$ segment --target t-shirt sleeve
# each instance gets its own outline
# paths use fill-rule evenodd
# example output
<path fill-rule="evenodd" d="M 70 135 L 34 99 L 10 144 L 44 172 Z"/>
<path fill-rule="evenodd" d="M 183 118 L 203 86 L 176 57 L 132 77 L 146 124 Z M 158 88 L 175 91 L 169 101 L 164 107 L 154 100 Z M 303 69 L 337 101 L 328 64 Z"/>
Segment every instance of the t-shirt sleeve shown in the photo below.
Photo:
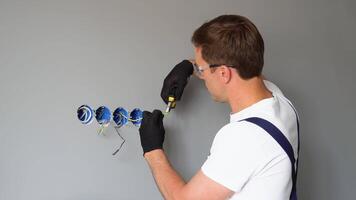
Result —
<path fill-rule="evenodd" d="M 246 122 L 238 122 L 234 123 L 231 123 L 223 127 L 217 134 L 214 139 L 210 154 L 201 169 L 204 174 L 211 179 L 235 192 L 239 192 L 253 174 L 258 167 L 258 160 L 261 161 L 261 156 L 259 152 L 259 146 L 256 132 L 258 132 L 254 126 Z"/>

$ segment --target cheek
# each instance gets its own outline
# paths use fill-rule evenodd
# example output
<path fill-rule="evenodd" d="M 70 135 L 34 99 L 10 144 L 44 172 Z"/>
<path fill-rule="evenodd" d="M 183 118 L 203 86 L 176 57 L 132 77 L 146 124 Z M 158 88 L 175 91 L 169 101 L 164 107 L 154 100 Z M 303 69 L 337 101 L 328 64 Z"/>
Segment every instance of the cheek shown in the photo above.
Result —
<path fill-rule="evenodd" d="M 216 89 L 216 85 L 215 87 L 211 82 L 205 80 L 205 85 L 211 95 L 215 95 L 216 91 L 217 87 Z"/>

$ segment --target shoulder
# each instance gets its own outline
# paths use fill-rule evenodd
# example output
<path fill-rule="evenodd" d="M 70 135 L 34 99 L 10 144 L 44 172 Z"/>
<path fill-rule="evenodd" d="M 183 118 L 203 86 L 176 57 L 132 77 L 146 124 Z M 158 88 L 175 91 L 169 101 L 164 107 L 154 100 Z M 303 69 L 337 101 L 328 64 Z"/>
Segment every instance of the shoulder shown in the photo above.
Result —
<path fill-rule="evenodd" d="M 264 130 L 257 126 L 249 122 L 245 121 L 241 121 L 237 122 L 233 122 L 226 125 L 219 130 L 214 139 L 212 150 L 215 148 L 227 149 L 234 153 L 237 151 L 246 150 L 255 151 L 258 149 L 269 140 Z"/>
<path fill-rule="evenodd" d="M 211 153 L 225 152 L 224 153 L 236 156 L 238 155 L 242 157 L 247 155 L 252 158 L 256 158 L 260 159 L 264 157 L 274 156 L 278 154 L 283 154 L 284 152 L 271 136 L 260 127 L 252 123 L 245 121 L 241 121 L 237 122 L 233 122 L 226 125 L 219 130 L 214 139 L 213 143 L 211 147 Z"/>
<path fill-rule="evenodd" d="M 226 125 L 221 128 L 218 132 L 216 136 L 219 140 L 219 138 L 226 139 L 233 139 L 254 140 L 257 138 L 260 138 L 261 134 L 263 131 L 261 128 L 249 122 L 245 121 L 241 121 L 233 122 Z"/>
<path fill-rule="evenodd" d="M 206 176 L 232 190 L 233 191 L 240 191 L 243 186 L 250 180 L 250 178 L 264 172 L 269 168 L 269 163 L 276 165 L 286 158 L 285 153 L 280 150 L 277 145 L 273 144 L 273 140 L 264 130 L 253 124 L 245 121 L 241 121 L 237 122 L 233 122 L 222 127 L 218 132 L 215 138 L 211 149 L 210 154 L 201 169 Z M 277 162 L 270 162 L 274 160 Z"/>

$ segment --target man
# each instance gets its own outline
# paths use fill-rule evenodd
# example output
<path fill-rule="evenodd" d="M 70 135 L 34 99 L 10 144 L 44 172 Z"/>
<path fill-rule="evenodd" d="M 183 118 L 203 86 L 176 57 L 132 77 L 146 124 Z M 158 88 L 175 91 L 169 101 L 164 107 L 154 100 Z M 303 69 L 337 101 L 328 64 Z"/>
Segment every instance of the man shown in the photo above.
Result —
<path fill-rule="evenodd" d="M 203 80 L 211 96 L 216 102 L 227 102 L 231 106 L 230 123 L 221 128 L 214 138 L 209 157 L 193 178 L 187 184 L 171 166 L 162 147 L 164 139 L 163 114 L 158 109 L 151 112 L 144 111 L 143 120 L 139 131 L 145 158 L 150 167 L 156 182 L 165 199 L 236 199 L 243 200 L 268 199 L 279 200 L 296 199 L 295 189 L 298 148 L 298 117 L 291 103 L 274 84 L 263 79 L 262 75 L 264 46 L 263 40 L 255 25 L 245 17 L 234 15 L 222 15 L 204 24 L 195 31 L 192 37 L 195 51 L 195 61 L 185 60 L 175 66 L 165 79 L 161 94 L 163 100 L 167 103 L 168 96 L 172 95 L 180 100 L 188 78 L 193 73 Z"/>

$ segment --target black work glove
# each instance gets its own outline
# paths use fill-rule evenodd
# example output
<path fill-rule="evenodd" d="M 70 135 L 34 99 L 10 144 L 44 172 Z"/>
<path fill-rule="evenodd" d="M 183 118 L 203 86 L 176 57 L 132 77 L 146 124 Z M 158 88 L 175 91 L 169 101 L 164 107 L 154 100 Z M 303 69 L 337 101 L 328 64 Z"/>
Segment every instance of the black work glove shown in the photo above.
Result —
<path fill-rule="evenodd" d="M 167 105 L 168 103 L 168 97 L 172 95 L 176 100 L 180 100 L 184 90 L 185 86 L 187 85 L 188 79 L 193 72 L 193 67 L 192 63 L 188 60 L 183 60 L 183 61 L 176 65 L 165 78 L 161 92 L 161 96 L 163 100 Z"/>
<path fill-rule="evenodd" d="M 163 149 L 163 145 L 165 134 L 165 130 L 163 124 L 163 118 L 164 116 L 160 110 L 154 110 L 152 113 L 147 111 L 143 111 L 143 118 L 139 130 L 141 142 L 141 145 L 143 149 L 144 154 L 150 151 L 157 149 Z"/>

